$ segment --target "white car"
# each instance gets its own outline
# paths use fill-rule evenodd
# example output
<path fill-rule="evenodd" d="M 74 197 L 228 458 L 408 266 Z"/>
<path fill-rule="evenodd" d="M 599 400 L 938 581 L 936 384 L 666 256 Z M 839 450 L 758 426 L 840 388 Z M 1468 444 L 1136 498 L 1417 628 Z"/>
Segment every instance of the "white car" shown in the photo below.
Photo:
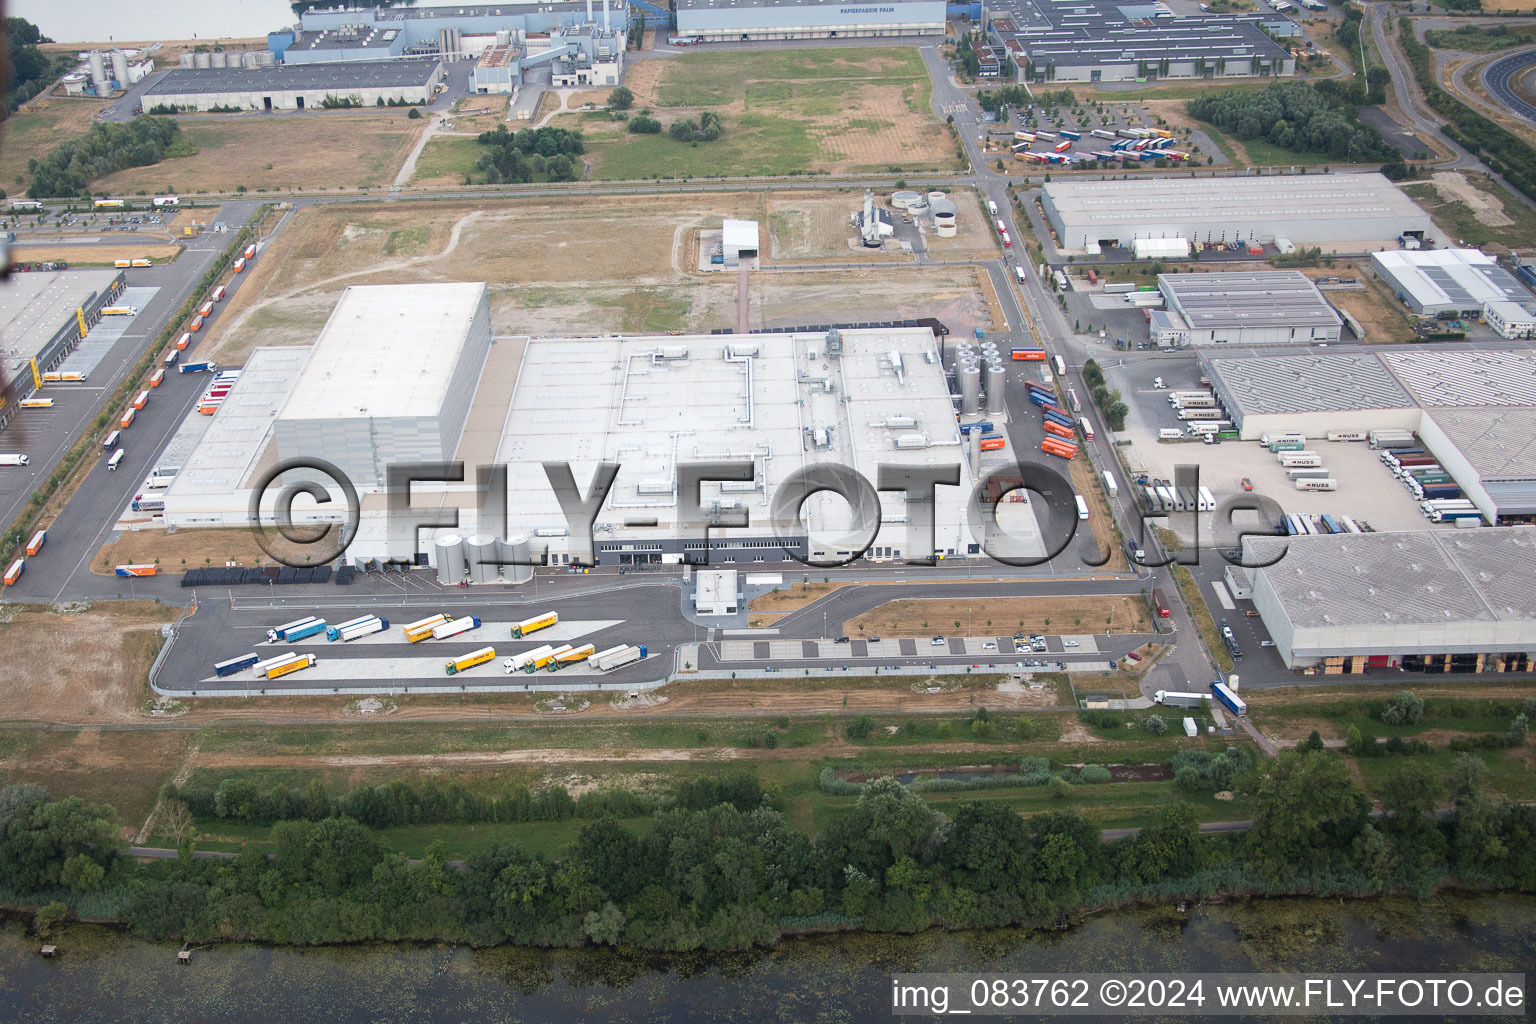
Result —
<path fill-rule="evenodd" d="M 1063 640 L 1063 646 L 1068 647 L 1076 647 L 1080 646 L 1079 641 L 1069 640 Z"/>
<path fill-rule="evenodd" d="M 931 639 L 931 646 L 939 647 L 940 646 L 947 646 L 947 641 L 942 636 L 937 636 Z"/>
<path fill-rule="evenodd" d="M 983 650 L 987 650 L 991 651 L 997 649 L 997 644 L 993 641 L 988 641 L 983 643 Z"/>

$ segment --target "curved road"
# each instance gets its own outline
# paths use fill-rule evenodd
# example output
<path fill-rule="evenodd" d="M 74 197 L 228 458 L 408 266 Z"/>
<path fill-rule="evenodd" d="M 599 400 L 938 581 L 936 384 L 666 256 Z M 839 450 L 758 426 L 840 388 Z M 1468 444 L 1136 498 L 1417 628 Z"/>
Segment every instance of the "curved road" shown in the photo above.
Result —
<path fill-rule="evenodd" d="M 1481 80 L 1488 93 L 1515 114 L 1529 121 L 1536 122 L 1536 107 L 1522 99 L 1512 86 L 1512 80 L 1525 68 L 1536 63 L 1536 49 L 1529 49 L 1505 56 L 1485 67 L 1481 74 Z"/>

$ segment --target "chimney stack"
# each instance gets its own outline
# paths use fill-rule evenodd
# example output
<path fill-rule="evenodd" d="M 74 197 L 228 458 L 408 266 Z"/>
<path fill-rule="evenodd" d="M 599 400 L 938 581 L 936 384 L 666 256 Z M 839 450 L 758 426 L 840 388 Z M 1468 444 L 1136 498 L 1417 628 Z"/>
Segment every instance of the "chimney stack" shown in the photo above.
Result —
<path fill-rule="evenodd" d="M 606 34 L 610 30 L 609 0 L 602 0 L 603 6 L 603 27 Z"/>

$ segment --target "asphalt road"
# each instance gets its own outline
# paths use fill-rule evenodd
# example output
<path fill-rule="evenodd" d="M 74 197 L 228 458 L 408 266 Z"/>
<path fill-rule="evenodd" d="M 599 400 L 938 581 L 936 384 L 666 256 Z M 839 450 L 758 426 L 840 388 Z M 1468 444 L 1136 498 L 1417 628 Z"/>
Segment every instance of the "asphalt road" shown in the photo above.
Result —
<path fill-rule="evenodd" d="M 133 319 L 128 328 L 83 385 L 62 385 L 45 391 L 57 403 L 44 414 L 17 416 L 0 435 L 0 450 L 28 452 L 31 465 L 19 473 L 8 471 L 0 478 L 0 522 L 10 523 L 20 512 L 33 489 L 53 472 L 58 464 L 170 320 L 232 236 L 207 232 L 192 240 L 177 259 L 164 265 L 124 271 L 127 287 L 153 286 L 159 289 Z M 158 436 L 144 427 L 163 418 L 161 397 L 177 392 L 176 375 L 169 375 L 147 407 L 136 416 L 134 426 L 123 433 L 126 448 L 138 448 L 138 458 L 131 449 L 117 475 L 124 479 L 149 467 L 152 453 L 148 444 L 137 444 L 145 435 Z M 231 202 L 209 213 L 209 224 L 220 219 L 235 229 L 255 212 L 255 201 Z M 41 559 L 28 563 L 28 577 L 47 562 Z M 100 508 L 87 495 L 83 500 L 97 512 Z M 153 443 L 157 453 L 165 438 Z M 71 506 L 83 501 L 78 495 Z"/>
<path fill-rule="evenodd" d="M 1489 94 L 1515 114 L 1529 121 L 1536 122 L 1536 107 L 1522 99 L 1513 87 L 1512 82 L 1523 70 L 1536 62 L 1536 49 L 1530 49 L 1503 57 L 1487 65 L 1481 73 L 1482 81 Z"/>

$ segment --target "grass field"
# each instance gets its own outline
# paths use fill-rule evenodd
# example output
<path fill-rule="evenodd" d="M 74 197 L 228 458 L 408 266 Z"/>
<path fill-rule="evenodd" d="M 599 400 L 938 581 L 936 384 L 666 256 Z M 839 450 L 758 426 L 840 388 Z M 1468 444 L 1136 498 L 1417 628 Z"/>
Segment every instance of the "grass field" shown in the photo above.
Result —
<path fill-rule="evenodd" d="M 1187 567 L 1175 565 L 1172 570 L 1180 591 L 1189 607 L 1206 645 L 1223 673 L 1230 673 L 1233 668 L 1233 662 L 1221 638 L 1212 615 L 1199 590 L 1198 584 Z"/>
<path fill-rule="evenodd" d="M 1260 139 L 1239 142 L 1247 154 L 1249 163 L 1255 166 L 1284 166 L 1288 165 L 1309 166 L 1320 166 L 1339 162 L 1324 154 L 1310 153 L 1283 148 Z"/>
<path fill-rule="evenodd" d="M 635 63 L 625 81 L 636 94 L 635 110 L 648 109 L 665 124 L 707 109 L 722 114 L 726 132 L 714 143 L 682 144 L 667 137 L 629 134 L 622 124 L 579 114 L 560 114 L 551 123 L 584 132 L 595 178 L 606 180 L 722 176 L 935 169 L 952 169 L 958 165 L 952 140 L 929 106 L 931 84 L 917 49 L 901 47 L 689 53 L 675 59 Z"/>
<path fill-rule="evenodd" d="M 390 183 L 427 122 L 407 119 L 404 110 L 385 113 L 332 112 L 270 118 L 242 117 L 219 120 L 181 121 L 183 139 L 198 150 L 195 155 L 170 159 L 148 167 L 125 169 L 95 181 L 92 187 L 98 191 L 118 193 L 164 189 L 185 193 L 232 191 L 242 185 L 249 189 L 342 189 Z"/>
<path fill-rule="evenodd" d="M 1528 44 L 1536 37 L 1536 25 L 1468 24 L 1453 30 L 1427 30 L 1424 34 L 1424 41 L 1431 47 L 1477 53 L 1485 53 Z"/>
<path fill-rule="evenodd" d="M 174 610 L 153 602 L 111 602 L 77 614 L 60 614 L 45 606 L 11 606 L 0 627 L 6 650 L 47 652 L 47 656 L 28 659 L 26 670 L 9 673 L 1 718 L 14 721 L 77 722 L 144 721 L 138 709 L 149 693 L 145 684 L 148 668 L 159 645 L 159 626 L 174 619 Z"/>
<path fill-rule="evenodd" d="M 1512 197 L 1482 174 L 1458 172 L 1451 181 L 1440 180 L 1451 176 L 1437 175 L 1437 181 L 1407 183 L 1402 188 L 1427 211 L 1438 225 L 1455 239 L 1464 240 L 1467 245 L 1499 251 L 1527 248 L 1536 237 L 1536 212 Z"/>
<path fill-rule="evenodd" d="M 481 153 L 481 148 L 474 138 L 436 135 L 426 144 L 419 155 L 410 181 L 410 185 L 456 185 L 464 183 L 465 177 L 473 175 L 476 161 Z"/>
<path fill-rule="evenodd" d="M 182 246 L 147 239 L 142 243 L 103 245 L 33 246 L 20 245 L 11 247 L 11 258 L 17 262 L 35 262 L 66 258 L 71 267 L 104 266 L 111 267 L 117 259 L 151 258 L 158 264 L 172 260 L 182 251 Z"/>
<path fill-rule="evenodd" d="M 105 104 L 94 99 L 74 98 L 48 98 L 38 100 L 6 119 L 0 129 L 0 185 L 8 194 L 17 195 L 23 193 L 27 177 L 27 163 L 29 159 L 41 159 L 58 145 L 84 133 Z"/>

